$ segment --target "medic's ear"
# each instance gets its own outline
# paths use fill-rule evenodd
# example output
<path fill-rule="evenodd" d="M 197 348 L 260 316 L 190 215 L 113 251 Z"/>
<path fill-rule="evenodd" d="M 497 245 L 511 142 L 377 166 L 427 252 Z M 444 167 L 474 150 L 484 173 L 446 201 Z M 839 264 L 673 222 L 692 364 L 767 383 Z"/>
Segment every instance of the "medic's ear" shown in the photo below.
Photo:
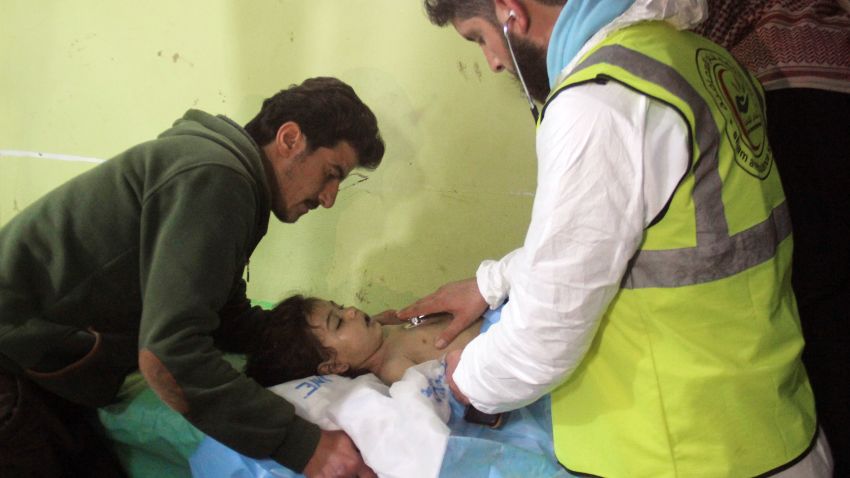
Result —
<path fill-rule="evenodd" d="M 528 13 L 524 6 L 515 0 L 496 0 L 494 4 L 497 19 L 505 26 L 507 26 L 512 32 L 526 33 L 528 21 Z"/>
<path fill-rule="evenodd" d="M 349 369 L 349 365 L 346 363 L 334 362 L 331 358 L 318 365 L 317 372 L 321 375 L 340 374 L 345 373 Z"/>

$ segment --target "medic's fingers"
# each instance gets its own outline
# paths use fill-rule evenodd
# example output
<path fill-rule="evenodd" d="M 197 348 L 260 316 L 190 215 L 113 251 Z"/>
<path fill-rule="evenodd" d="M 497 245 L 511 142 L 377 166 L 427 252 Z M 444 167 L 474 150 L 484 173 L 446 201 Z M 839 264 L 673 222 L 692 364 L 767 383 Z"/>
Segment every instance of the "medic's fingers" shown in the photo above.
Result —
<path fill-rule="evenodd" d="M 397 316 L 403 320 L 407 320 L 413 317 L 435 313 L 444 311 L 434 301 L 432 296 L 427 296 L 404 308 L 397 312 Z"/>
<path fill-rule="evenodd" d="M 364 463 L 361 469 L 358 471 L 357 476 L 359 478 L 377 478 L 377 476 L 375 472 Z"/>
<path fill-rule="evenodd" d="M 455 382 L 453 376 L 460 359 L 463 350 L 453 350 L 446 355 L 446 379 L 451 391 L 457 400 L 464 405 L 468 405 L 470 400 L 460 391 Z"/>
<path fill-rule="evenodd" d="M 372 319 L 384 325 L 390 325 L 397 324 L 405 322 L 399 318 L 396 311 L 392 309 L 390 309 L 371 316 Z"/>
<path fill-rule="evenodd" d="M 465 317 L 455 316 L 453 319 L 440 334 L 436 339 L 434 344 L 436 348 L 441 349 L 445 348 L 450 343 L 464 330 L 473 322 L 475 318 L 471 320 Z"/>

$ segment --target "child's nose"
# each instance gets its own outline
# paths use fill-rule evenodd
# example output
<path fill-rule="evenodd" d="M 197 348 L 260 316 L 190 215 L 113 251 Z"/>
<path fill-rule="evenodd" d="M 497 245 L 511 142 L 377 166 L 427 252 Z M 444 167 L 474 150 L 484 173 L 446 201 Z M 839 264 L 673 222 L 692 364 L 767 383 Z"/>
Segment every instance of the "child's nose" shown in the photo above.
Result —
<path fill-rule="evenodd" d="M 344 316 L 346 320 L 353 320 L 357 318 L 357 309 L 353 307 L 349 307 L 344 310 Z"/>

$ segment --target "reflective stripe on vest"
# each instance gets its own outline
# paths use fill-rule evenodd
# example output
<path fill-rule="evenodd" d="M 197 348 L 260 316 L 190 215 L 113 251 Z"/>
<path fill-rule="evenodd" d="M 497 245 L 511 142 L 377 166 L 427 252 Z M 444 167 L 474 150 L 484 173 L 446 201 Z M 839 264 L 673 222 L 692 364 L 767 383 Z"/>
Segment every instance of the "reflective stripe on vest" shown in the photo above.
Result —
<path fill-rule="evenodd" d="M 694 115 L 697 144 L 700 150 L 700 160 L 695 166 L 694 174 L 696 179 L 693 196 L 697 234 L 695 247 L 670 250 L 640 250 L 632 259 L 621 286 L 627 289 L 658 287 L 674 287 L 704 283 L 734 275 L 772 258 L 779 243 L 791 234 L 791 224 L 787 203 L 783 202 L 775 208 L 766 220 L 730 237 L 721 196 L 722 185 L 718 169 L 718 145 L 719 133 L 707 103 L 678 72 L 669 66 L 639 52 L 617 45 L 608 45 L 600 48 L 578 66 L 573 74 L 600 63 L 615 65 L 646 81 L 662 86 L 688 103 Z M 728 251 L 720 257 L 705 253 L 718 250 Z"/>
<path fill-rule="evenodd" d="M 561 91 L 583 84 L 613 81 L 677 111 L 687 127 L 688 168 L 663 211 L 644 231 L 644 240 L 625 273 L 621 289 L 602 316 L 596 337 L 572 376 L 551 392 L 554 446 L 557 458 L 572 470 L 606 476 L 752 476 L 783 466 L 805 451 L 815 433 L 814 402 L 799 355 L 803 345 L 789 274 L 792 241 L 787 208 L 765 135 L 763 98 L 758 87 L 727 53 L 706 40 L 654 21 L 613 32 L 566 78 L 547 103 Z"/>

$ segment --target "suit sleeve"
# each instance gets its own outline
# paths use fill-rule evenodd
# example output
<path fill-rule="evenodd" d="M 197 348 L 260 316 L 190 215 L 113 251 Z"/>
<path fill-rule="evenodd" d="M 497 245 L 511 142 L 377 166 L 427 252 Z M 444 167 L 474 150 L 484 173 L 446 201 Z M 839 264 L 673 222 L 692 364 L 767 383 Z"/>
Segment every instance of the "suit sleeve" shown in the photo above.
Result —
<path fill-rule="evenodd" d="M 480 293 L 491 309 L 496 309 L 505 301 L 510 292 L 510 272 L 511 264 L 517 256 L 523 250 L 520 248 L 511 252 L 498 261 L 488 260 L 481 263 L 476 273 L 476 280 Z"/>
<path fill-rule="evenodd" d="M 629 261 L 640 245 L 645 228 L 665 204 L 689 165 L 684 122 L 669 108 L 616 84 L 598 85 L 592 84 L 563 92 L 547 107 L 547 115 L 538 132 L 538 183 L 530 225 L 522 247 L 507 262 L 479 268 L 478 281 L 497 285 L 482 287 L 485 295 L 489 289 L 510 290 L 510 300 L 502 310 L 501 320 L 466 346 L 452 378 L 477 409 L 491 414 L 527 405 L 569 378 L 583 359 L 597 333 L 602 316 L 617 291 Z"/>

